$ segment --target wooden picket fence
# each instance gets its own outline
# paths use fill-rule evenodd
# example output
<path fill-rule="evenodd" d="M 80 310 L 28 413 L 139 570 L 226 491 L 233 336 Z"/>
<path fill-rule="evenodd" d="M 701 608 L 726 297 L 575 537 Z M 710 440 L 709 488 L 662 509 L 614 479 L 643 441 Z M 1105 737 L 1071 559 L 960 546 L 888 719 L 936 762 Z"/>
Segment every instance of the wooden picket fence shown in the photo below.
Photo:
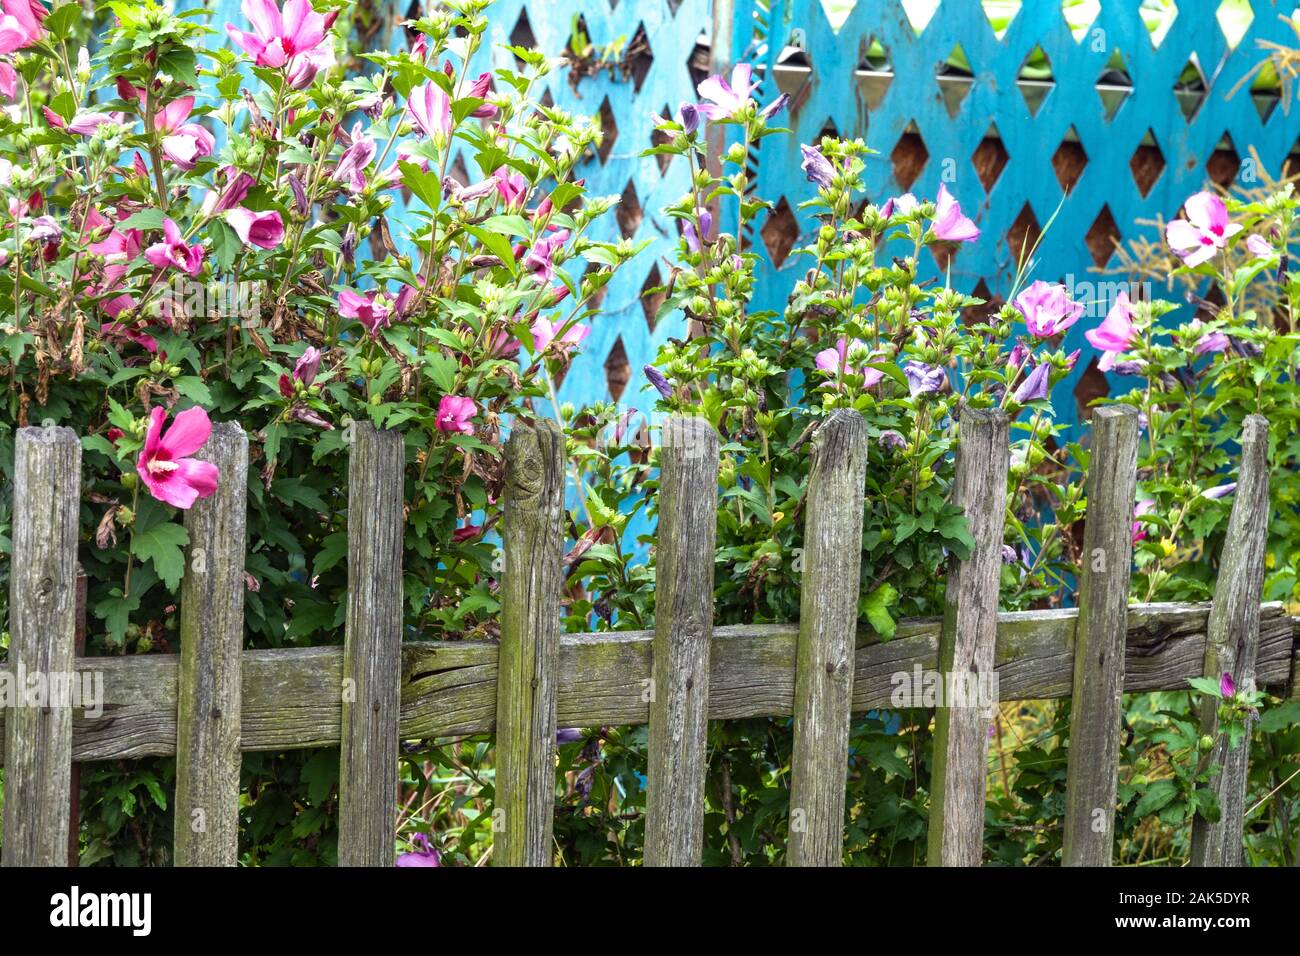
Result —
<path fill-rule="evenodd" d="M 8 667 L 49 673 L 90 671 L 104 674 L 103 713 L 96 718 L 66 707 L 12 707 L 4 716 L 4 865 L 67 864 L 72 762 L 176 754 L 176 865 L 234 865 L 237 860 L 240 752 L 340 746 L 340 865 L 393 865 L 399 741 L 496 731 L 495 864 L 543 866 L 552 862 L 556 727 L 649 723 L 646 865 L 699 865 L 702 856 L 707 719 L 794 715 L 789 863 L 836 866 L 842 858 L 850 713 L 889 706 L 895 675 L 918 667 L 946 674 L 997 675 L 1001 700 L 1073 697 L 1063 862 L 1107 866 L 1112 856 L 1122 692 L 1186 689 L 1189 677 L 1232 672 L 1239 687 L 1292 686 L 1297 646 L 1292 620 L 1277 603 L 1260 605 L 1268 518 L 1267 422 L 1256 415 L 1244 423 L 1240 474 L 1212 605 L 1128 604 L 1138 425 L 1133 409 L 1107 406 L 1094 412 L 1087 523 L 1078 610 L 997 613 L 1008 455 L 1008 422 L 1000 412 L 963 410 L 954 495 L 967 514 L 975 545 L 969 560 L 953 563 L 943 619 L 904 621 L 888 643 L 856 623 L 868 428 L 854 411 L 832 413 L 815 434 L 805 518 L 804 582 L 799 625 L 712 626 L 719 438 L 703 420 L 676 416 L 664 423 L 655 631 L 561 635 L 564 467 L 562 435 L 552 423 L 517 423 L 507 445 L 500 642 L 402 642 L 403 438 L 358 424 L 350 447 L 348 589 L 344 646 L 264 650 L 242 649 L 246 496 L 248 441 L 237 424 L 217 424 L 202 454 L 226 475 L 217 492 L 184 514 L 190 541 L 180 601 L 180 654 L 84 659 L 74 656 L 81 445 L 69 428 L 25 428 L 17 434 Z M 989 712 L 975 704 L 937 709 L 928 860 L 935 865 L 981 863 Z M 1194 823 L 1193 862 L 1240 864 L 1248 749 L 1218 745 L 1220 821 Z M 1200 713 L 1204 733 L 1215 733 L 1215 708 Z"/>

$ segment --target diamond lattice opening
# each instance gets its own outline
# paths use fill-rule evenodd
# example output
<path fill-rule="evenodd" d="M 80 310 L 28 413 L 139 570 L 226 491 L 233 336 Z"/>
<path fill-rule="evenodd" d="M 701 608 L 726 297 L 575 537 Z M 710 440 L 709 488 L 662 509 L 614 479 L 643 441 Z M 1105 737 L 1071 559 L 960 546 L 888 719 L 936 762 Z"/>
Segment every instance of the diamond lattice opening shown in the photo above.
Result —
<path fill-rule="evenodd" d="M 1069 129 L 1052 157 L 1052 167 L 1063 191 L 1070 192 L 1078 182 L 1088 162 L 1088 157 L 1073 125 Z"/>
<path fill-rule="evenodd" d="M 1186 121 L 1191 122 L 1195 117 L 1208 96 L 1206 77 L 1194 53 L 1183 69 L 1174 87 L 1175 96 Z"/>
<path fill-rule="evenodd" d="M 1149 15 L 1152 19 L 1148 20 L 1143 18 L 1148 27 L 1148 32 L 1153 48 L 1158 49 L 1168 35 L 1179 12 L 1177 4 L 1174 0 L 1166 0 L 1161 6 L 1153 8 L 1144 8 L 1143 13 Z"/>
<path fill-rule="evenodd" d="M 838 34 L 860 0 L 821 0 L 821 6 L 834 33 Z"/>
<path fill-rule="evenodd" d="M 662 129 L 657 126 L 651 132 L 651 145 L 655 147 L 667 145 L 672 142 L 673 137 Z M 670 154 L 657 154 L 655 158 L 661 174 L 665 175 L 675 157 Z M 665 105 L 660 115 L 666 120 L 671 120 L 673 116 L 669 107 Z"/>
<path fill-rule="evenodd" d="M 788 202 L 783 195 L 772 210 L 760 231 L 760 235 L 775 268 L 780 268 L 788 256 L 798 238 L 799 228 L 797 220 Z"/>
<path fill-rule="evenodd" d="M 627 240 L 633 240 L 643 220 L 643 210 L 632 180 L 629 179 L 623 192 L 616 210 L 616 218 L 622 237 Z"/>
<path fill-rule="evenodd" d="M 641 22 L 626 49 L 624 63 L 624 69 L 630 76 L 632 80 L 634 93 L 639 93 L 653 62 L 654 58 L 644 23 Z"/>
<path fill-rule="evenodd" d="M 1227 43 L 1228 49 L 1233 50 L 1239 46 L 1254 19 L 1254 14 L 1250 0 L 1223 0 L 1216 11 L 1215 17 Z"/>
<path fill-rule="evenodd" d="M 1229 188 L 1239 173 L 1242 163 L 1240 155 L 1236 149 L 1231 135 L 1226 132 L 1206 163 L 1206 172 L 1211 181 L 1225 189 Z"/>
<path fill-rule="evenodd" d="M 983 139 L 973 154 L 971 158 L 980 182 L 986 193 L 990 193 L 1007 164 L 1009 157 L 995 124 L 991 124 Z"/>
<path fill-rule="evenodd" d="M 929 152 L 914 124 L 901 136 L 890 155 L 895 182 L 905 191 L 909 190 L 919 177 L 929 158 Z"/>
<path fill-rule="evenodd" d="M 1128 69 L 1127 62 L 1120 51 L 1116 50 L 1097 80 L 1096 89 L 1102 104 L 1104 117 L 1107 122 L 1111 121 L 1125 101 L 1129 98 L 1133 90 L 1133 81 Z"/>
<path fill-rule="evenodd" d="M 598 113 L 603 133 L 603 137 L 597 148 L 597 152 L 600 162 L 603 166 L 611 153 L 618 136 L 618 129 L 616 119 L 608 95 L 603 100 Z"/>
<path fill-rule="evenodd" d="M 860 95 L 868 110 L 873 111 L 879 108 L 895 76 L 889 51 L 878 39 L 872 37 L 865 43 L 865 50 L 855 75 Z"/>
<path fill-rule="evenodd" d="M 657 261 L 652 266 L 642 287 L 640 301 L 648 330 L 653 333 L 656 323 L 657 315 L 667 298 L 667 290 L 664 286 Z"/>
<path fill-rule="evenodd" d="M 936 79 L 946 110 L 953 119 L 958 115 L 962 104 L 972 89 L 974 80 L 965 52 L 959 42 L 953 46 L 947 57 L 936 66 Z"/>
<path fill-rule="evenodd" d="M 1013 261 L 1019 262 L 1028 257 L 1036 246 L 1041 235 L 1041 228 L 1030 204 L 1026 202 L 1008 230 L 1007 242 Z"/>
<path fill-rule="evenodd" d="M 1062 12 L 1072 36 L 1076 42 L 1082 41 L 1100 14 L 1100 0 L 1062 0 Z"/>
<path fill-rule="evenodd" d="M 1167 164 L 1153 131 L 1149 129 L 1142 142 L 1137 148 L 1130 160 L 1130 169 L 1135 183 L 1142 197 L 1148 196 Z"/>
<path fill-rule="evenodd" d="M 1098 367 L 1098 360 L 1096 355 L 1092 356 L 1086 369 L 1080 375 L 1072 394 L 1076 403 L 1077 421 L 1090 421 L 1092 416 L 1092 401 L 1109 396 L 1109 383 L 1105 374 Z"/>
<path fill-rule="evenodd" d="M 1040 46 L 1035 46 L 1023 63 L 1019 72 L 1017 86 L 1026 104 L 1031 116 L 1035 116 L 1055 85 L 1053 70 L 1050 60 Z"/>
<path fill-rule="evenodd" d="M 1113 254 L 1120 240 L 1121 236 L 1118 226 L 1108 204 L 1105 204 L 1085 235 L 1085 241 L 1095 264 L 1099 269 L 1105 266 Z"/>
<path fill-rule="evenodd" d="M 1022 0 L 999 0 L 1001 2 L 980 4 L 982 7 L 996 38 L 1000 40 L 1004 37 L 1023 5 Z"/>
<path fill-rule="evenodd" d="M 631 377 L 631 369 L 626 350 L 620 336 L 615 342 L 607 356 L 604 365 L 607 387 L 611 397 L 616 402 L 620 400 Z"/>
<path fill-rule="evenodd" d="M 940 0 L 905 0 L 902 5 L 906 16 L 918 37 L 924 31 L 935 14 L 940 4 Z"/>
<path fill-rule="evenodd" d="M 509 35 L 510 45 L 527 49 L 531 49 L 537 46 L 535 35 L 531 26 L 526 9 L 521 9 L 519 17 Z M 515 55 L 515 62 L 517 70 L 522 70 L 526 67 L 524 61 Z"/>

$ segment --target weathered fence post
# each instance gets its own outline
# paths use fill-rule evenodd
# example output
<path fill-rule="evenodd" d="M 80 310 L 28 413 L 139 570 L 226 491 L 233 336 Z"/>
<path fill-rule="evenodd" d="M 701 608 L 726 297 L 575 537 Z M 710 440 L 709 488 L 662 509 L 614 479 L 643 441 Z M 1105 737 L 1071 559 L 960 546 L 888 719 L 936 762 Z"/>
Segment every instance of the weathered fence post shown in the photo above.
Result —
<path fill-rule="evenodd" d="M 402 556 L 405 455 L 403 438 L 398 432 L 378 431 L 369 423 L 353 423 L 348 478 L 348 582 L 343 676 L 340 769 L 340 815 L 338 861 L 341 866 L 394 866 L 395 860 L 403 590 Z"/>
<path fill-rule="evenodd" d="M 184 515 L 189 544 L 180 600 L 180 652 L 174 840 L 175 866 L 234 866 L 237 862 L 239 826 L 241 694 L 241 657 L 243 648 L 248 438 L 236 423 L 217 423 L 197 457 L 215 464 L 221 475 L 215 495 L 196 502 Z"/>
<path fill-rule="evenodd" d="M 1008 420 L 1002 411 L 962 408 L 953 499 L 964 510 L 975 545 L 969 560 L 956 562 L 948 578 L 938 660 L 940 680 L 945 699 L 936 711 L 927 860 L 929 866 L 977 866 L 981 863 L 988 736 L 991 717 L 986 701 L 969 699 L 972 682 L 975 688 L 995 687 L 994 657 L 1009 459 Z M 954 701 L 948 699 L 955 689 L 964 699 Z"/>
<path fill-rule="evenodd" d="M 1127 611 L 1132 555 L 1132 521 L 1139 433 L 1137 410 L 1130 406 L 1105 406 L 1093 411 L 1091 459 L 1087 475 L 1087 514 L 1080 579 L 1079 610 L 1074 637 L 1074 656 L 1063 858 L 1064 865 L 1109 866 L 1112 857 L 1118 758 L 1127 630 Z"/>
<path fill-rule="evenodd" d="M 1268 421 L 1260 415 L 1250 415 L 1243 421 L 1240 467 L 1232 510 L 1221 556 L 1214 597 L 1207 627 L 1204 675 L 1218 682 L 1224 672 L 1231 673 L 1238 691 L 1254 691 L 1256 658 L 1259 644 L 1260 605 L 1269 522 L 1271 517 L 1268 464 Z M 1244 807 L 1250 745 L 1249 733 L 1236 749 L 1228 749 L 1226 738 L 1218 739 L 1208 759 L 1222 768 L 1208 785 L 1216 790 L 1221 811 L 1218 822 L 1211 822 L 1198 813 L 1193 822 L 1191 861 L 1196 866 L 1242 866 Z M 1219 738 L 1217 701 L 1209 697 L 1201 703 L 1200 733 Z"/>
<path fill-rule="evenodd" d="M 712 627 L 719 457 L 717 433 L 704 418 L 673 416 L 665 422 L 661 451 L 653 669 L 650 689 L 649 756 L 644 863 L 648 866 L 699 866 L 702 852 L 710 654 Z"/>
<path fill-rule="evenodd" d="M 793 866 L 839 866 L 842 860 L 848 749 L 860 583 L 865 476 L 867 460 L 867 428 L 860 413 L 842 408 L 823 421 L 813 442 L 811 473 L 806 501 L 800 619 L 795 672 L 794 729 L 787 864 Z"/>
<path fill-rule="evenodd" d="M 43 678 L 47 689 L 57 685 L 66 688 L 73 672 L 75 629 L 81 447 L 75 432 L 64 427 L 20 428 L 15 443 L 13 523 L 9 616 L 10 639 L 8 661 L 17 688 L 27 688 L 29 678 Z M 68 861 L 70 833 L 69 818 L 72 747 L 72 712 L 69 700 L 23 700 L 5 712 L 4 825 L 3 866 L 65 866 Z"/>
<path fill-rule="evenodd" d="M 504 566 L 501 587 L 501 631 L 498 664 L 496 721 L 497 767 L 493 816 L 493 864 L 507 866 L 549 866 L 555 795 L 556 704 L 563 546 L 562 524 L 565 475 L 564 437 L 554 422 L 516 420 L 506 447 L 507 474 L 502 531 Z"/>

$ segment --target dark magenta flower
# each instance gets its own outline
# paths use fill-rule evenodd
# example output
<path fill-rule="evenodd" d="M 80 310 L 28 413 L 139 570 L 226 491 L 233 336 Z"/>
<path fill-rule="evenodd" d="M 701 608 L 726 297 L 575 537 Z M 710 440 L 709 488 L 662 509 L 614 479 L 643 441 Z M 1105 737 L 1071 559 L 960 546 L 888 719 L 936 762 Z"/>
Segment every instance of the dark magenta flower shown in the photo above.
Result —
<path fill-rule="evenodd" d="M 399 854 L 396 860 L 396 867 L 440 867 L 440 852 L 430 844 L 427 836 L 421 833 L 416 833 L 411 839 L 411 843 L 416 849 L 412 851 Z"/>
<path fill-rule="evenodd" d="M 1222 673 L 1220 684 L 1220 693 L 1225 698 L 1230 698 L 1234 696 L 1236 692 L 1235 683 L 1230 673 L 1226 671 Z"/>

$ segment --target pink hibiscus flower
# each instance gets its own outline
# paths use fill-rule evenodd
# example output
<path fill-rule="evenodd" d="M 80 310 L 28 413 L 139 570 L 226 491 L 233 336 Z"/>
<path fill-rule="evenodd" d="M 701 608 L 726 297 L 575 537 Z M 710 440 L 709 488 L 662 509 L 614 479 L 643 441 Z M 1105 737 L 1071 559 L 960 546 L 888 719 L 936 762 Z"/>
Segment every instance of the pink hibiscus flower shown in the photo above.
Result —
<path fill-rule="evenodd" d="M 1126 292 L 1121 291 L 1101 324 L 1096 329 L 1086 330 L 1085 336 L 1089 343 L 1104 353 L 1097 367 L 1102 371 L 1108 371 L 1113 367 L 1118 355 L 1132 346 L 1138 336 L 1132 320 L 1133 316 L 1132 306 Z"/>
<path fill-rule="evenodd" d="M 287 0 L 282 13 L 273 0 L 244 0 L 240 8 L 254 29 L 252 33 L 239 30 L 231 24 L 226 25 L 227 33 L 236 44 L 255 59 L 257 65 L 270 68 L 291 67 L 301 58 L 310 58 L 319 48 L 338 15 L 337 10 L 323 15 L 314 11 L 309 0 Z"/>
<path fill-rule="evenodd" d="M 932 226 L 935 237 L 942 241 L 961 242 L 974 241 L 979 238 L 980 232 L 971 219 L 963 215 L 957 200 L 949 193 L 945 185 L 941 183 L 936 200 L 936 211 Z"/>
<path fill-rule="evenodd" d="M 164 240 L 147 248 L 144 254 L 147 260 L 160 269 L 173 268 L 186 272 L 189 276 L 196 276 L 201 271 L 205 250 L 199 242 L 191 246 L 186 244 L 178 226 L 169 217 L 164 222 Z"/>
<path fill-rule="evenodd" d="M 2 0 L 0 4 L 3 14 L 0 18 L 0 54 L 9 54 L 41 40 L 46 35 L 42 23 L 48 12 L 43 5 L 35 0 Z"/>
<path fill-rule="evenodd" d="M 162 434 L 167 412 L 161 406 L 152 409 L 144 447 L 137 460 L 137 473 L 147 489 L 154 498 L 182 509 L 189 509 L 198 498 L 210 496 L 217 490 L 220 470 L 211 463 L 188 457 L 200 449 L 209 436 L 212 426 L 207 413 L 197 406 L 177 414 L 167 432 Z"/>
<path fill-rule="evenodd" d="M 266 249 L 272 249 L 279 245 L 284 235 L 284 224 L 278 211 L 254 212 L 241 206 L 226 211 L 224 218 L 245 245 L 251 245 Z"/>
<path fill-rule="evenodd" d="M 440 431 L 473 434 L 474 430 L 472 419 L 477 411 L 477 405 L 472 399 L 445 394 L 440 401 L 436 419 L 436 426 Z"/>
<path fill-rule="evenodd" d="M 1219 196 L 1204 190 L 1187 199 L 1184 206 L 1187 218 L 1183 220 L 1173 220 L 1166 226 L 1166 241 L 1187 266 L 1195 266 L 1212 258 L 1217 251 L 1225 247 L 1229 239 L 1243 228 L 1242 224 L 1229 222 L 1225 204 Z"/>

